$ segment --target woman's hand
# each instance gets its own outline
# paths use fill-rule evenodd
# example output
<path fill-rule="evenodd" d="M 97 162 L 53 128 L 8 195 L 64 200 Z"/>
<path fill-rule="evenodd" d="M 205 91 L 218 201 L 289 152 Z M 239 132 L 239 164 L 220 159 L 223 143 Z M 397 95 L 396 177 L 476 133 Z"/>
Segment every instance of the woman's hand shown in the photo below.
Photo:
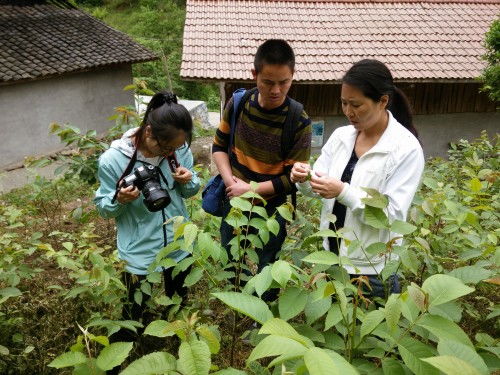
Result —
<path fill-rule="evenodd" d="M 332 177 L 326 176 L 322 173 L 316 171 L 316 176 L 312 175 L 310 183 L 313 191 L 314 192 L 324 198 L 328 199 L 335 198 L 341 193 L 344 186 L 343 182 L 337 179 Z"/>
<path fill-rule="evenodd" d="M 306 181 L 308 177 L 311 172 L 311 168 L 309 164 L 305 163 L 296 162 L 293 166 L 291 172 L 290 178 L 293 183 L 298 183 L 296 182 L 302 183 Z"/>
<path fill-rule="evenodd" d="M 237 177 L 233 176 L 234 183 L 227 187 L 226 190 L 226 194 L 230 199 L 234 197 L 240 196 L 246 192 L 250 191 L 250 184 L 245 182 Z"/>
<path fill-rule="evenodd" d="M 140 193 L 137 187 L 133 186 L 127 186 L 129 187 L 121 188 L 119 191 L 117 197 L 117 201 L 122 204 L 126 204 L 135 200 L 139 197 Z"/>
<path fill-rule="evenodd" d="M 185 184 L 192 180 L 192 172 L 188 169 L 182 166 L 179 166 L 176 170 L 176 172 L 172 175 L 175 181 L 181 184 Z"/>

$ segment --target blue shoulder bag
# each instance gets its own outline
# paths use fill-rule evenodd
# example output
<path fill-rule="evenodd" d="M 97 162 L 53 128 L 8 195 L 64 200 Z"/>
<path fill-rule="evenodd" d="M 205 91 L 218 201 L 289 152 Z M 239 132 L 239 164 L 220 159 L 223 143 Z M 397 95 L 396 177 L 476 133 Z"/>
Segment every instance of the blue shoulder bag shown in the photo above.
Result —
<path fill-rule="evenodd" d="M 210 178 L 202 193 L 202 207 L 204 211 L 215 216 L 222 217 L 223 215 L 223 204 L 226 197 L 225 191 L 226 187 L 220 174 Z M 230 124 L 230 138 L 228 152 L 229 161 L 231 159 L 233 142 L 234 140 L 234 133 L 236 122 L 244 104 L 250 96 L 256 89 L 248 90 L 241 88 L 233 92 L 233 105 Z"/>

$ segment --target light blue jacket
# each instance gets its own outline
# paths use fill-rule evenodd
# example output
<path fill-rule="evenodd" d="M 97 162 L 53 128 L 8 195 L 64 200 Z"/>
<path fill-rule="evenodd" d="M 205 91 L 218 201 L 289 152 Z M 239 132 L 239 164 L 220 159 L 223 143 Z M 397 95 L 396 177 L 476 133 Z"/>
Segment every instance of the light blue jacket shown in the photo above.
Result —
<path fill-rule="evenodd" d="M 154 261 L 156 254 L 164 247 L 162 211 L 150 212 L 143 203 L 143 195 L 128 204 L 121 204 L 117 201 L 111 202 L 114 195 L 117 180 L 121 177 L 131 158 L 135 148 L 130 137 L 137 129 L 131 129 L 124 134 L 120 140 L 113 141 L 110 147 L 99 159 L 98 177 L 101 184 L 96 192 L 94 201 L 101 216 L 105 218 L 114 218 L 117 226 L 117 245 L 120 259 L 126 261 L 126 270 L 134 274 L 141 275 L 147 274 L 147 268 Z M 145 158 L 139 151 L 134 168 L 148 163 L 160 167 L 166 179 L 168 187 L 160 177 L 160 182 L 163 188 L 166 188 L 171 198 L 171 202 L 164 210 L 166 218 L 181 216 L 188 218 L 187 212 L 183 199 L 195 195 L 199 189 L 200 184 L 199 179 L 193 168 L 193 157 L 190 149 L 186 147 L 185 149 L 176 151 L 176 156 L 180 165 L 185 167 L 191 171 L 193 176 L 190 182 L 186 184 L 180 184 L 174 181 L 167 161 L 163 157 Z M 189 254 L 179 250 L 168 255 L 179 262 Z M 167 244 L 173 240 L 173 232 L 172 223 L 166 224 Z"/>

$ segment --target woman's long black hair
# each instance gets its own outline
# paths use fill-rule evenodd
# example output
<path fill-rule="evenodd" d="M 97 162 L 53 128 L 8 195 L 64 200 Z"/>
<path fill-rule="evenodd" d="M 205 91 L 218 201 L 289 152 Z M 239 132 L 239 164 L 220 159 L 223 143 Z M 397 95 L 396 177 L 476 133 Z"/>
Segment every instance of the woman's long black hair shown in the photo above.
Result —
<path fill-rule="evenodd" d="M 183 105 L 179 104 L 176 95 L 168 91 L 162 91 L 155 94 L 151 99 L 148 105 L 140 126 L 134 135 L 136 148 L 140 145 L 147 125 L 151 126 L 151 131 L 156 140 L 165 141 L 173 140 L 179 130 L 183 130 L 186 135 L 186 141 L 190 146 L 192 138 L 193 122 L 191 116 L 188 111 Z"/>
<path fill-rule="evenodd" d="M 377 60 L 371 59 L 364 59 L 354 64 L 344 75 L 342 82 L 357 88 L 362 91 L 365 96 L 378 103 L 383 95 L 389 95 L 389 100 L 387 109 L 393 114 L 394 118 L 418 138 L 418 133 L 413 124 L 412 110 L 406 95 L 398 88 L 394 84 L 392 74 L 385 64 Z"/>

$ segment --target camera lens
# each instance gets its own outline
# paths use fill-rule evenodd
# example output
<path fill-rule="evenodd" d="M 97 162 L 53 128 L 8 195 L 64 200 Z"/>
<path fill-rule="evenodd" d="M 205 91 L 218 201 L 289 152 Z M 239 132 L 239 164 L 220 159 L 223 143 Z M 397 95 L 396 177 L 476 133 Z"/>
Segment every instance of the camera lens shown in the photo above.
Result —
<path fill-rule="evenodd" d="M 142 191 L 144 196 L 144 203 L 149 211 L 154 212 L 158 211 L 166 207 L 171 202 L 171 198 L 166 190 L 162 188 L 159 182 L 150 180 L 151 181 L 146 182 Z"/>

